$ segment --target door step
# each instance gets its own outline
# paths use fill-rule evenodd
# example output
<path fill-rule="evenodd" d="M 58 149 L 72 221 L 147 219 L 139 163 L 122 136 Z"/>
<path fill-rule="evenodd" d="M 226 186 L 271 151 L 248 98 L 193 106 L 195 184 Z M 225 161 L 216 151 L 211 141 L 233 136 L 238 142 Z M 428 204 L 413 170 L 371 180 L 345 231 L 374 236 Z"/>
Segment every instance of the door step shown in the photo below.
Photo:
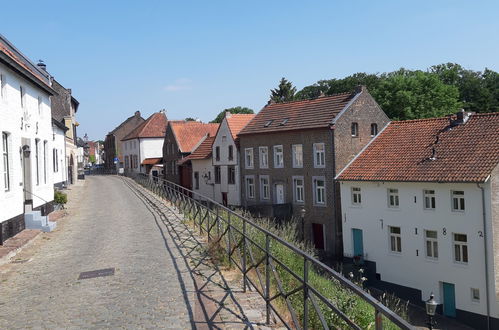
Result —
<path fill-rule="evenodd" d="M 24 216 L 25 217 L 25 221 L 26 229 L 36 229 L 41 230 L 44 232 L 49 232 L 53 231 L 56 227 L 56 222 L 53 222 L 48 220 L 48 216 L 42 216 L 40 211 L 29 211 L 31 212 L 26 212 Z"/>

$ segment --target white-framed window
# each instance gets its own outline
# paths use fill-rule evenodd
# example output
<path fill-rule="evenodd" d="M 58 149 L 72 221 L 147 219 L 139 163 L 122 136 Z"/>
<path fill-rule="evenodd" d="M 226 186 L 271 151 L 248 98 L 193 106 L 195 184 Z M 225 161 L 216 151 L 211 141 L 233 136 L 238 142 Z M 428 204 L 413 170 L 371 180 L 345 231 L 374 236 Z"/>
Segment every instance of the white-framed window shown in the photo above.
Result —
<path fill-rule="evenodd" d="M 351 187 L 351 201 L 352 205 L 357 206 L 361 205 L 362 202 L 361 189 L 360 187 Z"/>
<path fill-rule="evenodd" d="M 58 159 L 58 150 L 54 148 L 53 149 L 53 172 L 56 173 L 58 172 L 58 166 L 59 168 Z"/>
<path fill-rule="evenodd" d="M 317 168 L 324 168 L 325 166 L 325 144 L 323 143 L 315 143 L 313 144 L 314 156 L 314 167 Z"/>
<path fill-rule="evenodd" d="M 25 88 L 22 86 L 20 86 L 20 100 L 21 108 L 24 108 L 25 106 Z"/>
<path fill-rule="evenodd" d="M 303 177 L 299 176 L 301 177 L 293 177 L 293 182 L 294 200 L 295 202 L 302 203 L 304 202 L 304 181 Z"/>
<path fill-rule="evenodd" d="M 390 188 L 387 189 L 388 195 L 388 207 L 391 208 L 398 208 L 399 206 L 399 194 L 398 189 Z"/>
<path fill-rule="evenodd" d="M 283 147 L 282 145 L 276 145 L 273 147 L 274 157 L 274 167 L 277 168 L 284 168 Z"/>
<path fill-rule="evenodd" d="M 0 97 L 4 98 L 5 96 L 6 76 L 4 74 L 0 74 Z"/>
<path fill-rule="evenodd" d="M 261 199 L 266 200 L 270 199 L 270 193 L 269 176 L 265 175 L 261 175 L 260 178 L 260 197 Z"/>
<path fill-rule="evenodd" d="M 426 257 L 434 259 L 438 259 L 438 235 L 437 231 L 433 230 L 425 230 L 425 243 Z"/>
<path fill-rule="evenodd" d="M 324 177 L 313 177 L 314 197 L 314 204 L 322 206 L 326 204 L 326 192 L 325 181 Z"/>
<path fill-rule="evenodd" d="M 452 211 L 463 212 L 465 211 L 465 196 L 464 191 L 451 191 L 452 201 Z"/>
<path fill-rule="evenodd" d="M 303 148 L 302 144 L 296 144 L 292 145 L 293 165 L 294 168 L 302 168 L 303 166 Z"/>
<path fill-rule="evenodd" d="M 359 133 L 358 123 L 357 122 L 353 122 L 351 125 L 351 136 L 354 137 L 358 137 Z"/>
<path fill-rule="evenodd" d="M 221 167 L 219 166 L 214 166 L 215 184 L 220 184 L 221 182 Z"/>
<path fill-rule="evenodd" d="M 245 148 L 245 167 L 248 169 L 252 169 L 254 166 L 253 148 Z"/>
<path fill-rule="evenodd" d="M 42 113 L 42 97 L 40 96 L 38 96 L 38 112 L 40 116 Z"/>
<path fill-rule="evenodd" d="M 235 184 L 236 180 L 236 170 L 235 166 L 228 166 L 228 177 L 227 175 L 228 184 Z"/>
<path fill-rule="evenodd" d="M 39 139 L 35 139 L 35 158 L 36 176 L 36 185 L 39 185 L 40 181 L 39 183 Z"/>
<path fill-rule="evenodd" d="M 47 141 L 44 141 L 43 144 L 43 164 L 44 184 L 48 183 L 47 182 Z"/>
<path fill-rule="evenodd" d="M 3 166 L 4 191 L 9 191 L 10 189 L 10 178 L 9 149 L 9 134 L 5 132 L 2 132 L 2 144 Z"/>
<path fill-rule="evenodd" d="M 468 263 L 468 252 L 467 235 L 465 234 L 454 233 L 453 235 L 454 255 L 454 261 L 458 263 Z"/>
<path fill-rule="evenodd" d="M 247 176 L 245 177 L 246 189 L 246 194 L 247 198 L 251 198 L 251 199 L 255 198 L 255 187 L 254 176 Z"/>
<path fill-rule="evenodd" d="M 259 149 L 259 158 L 260 168 L 268 168 L 268 147 L 264 146 L 260 146 Z"/>
<path fill-rule="evenodd" d="M 373 137 L 377 135 L 378 133 L 378 125 L 375 123 L 371 123 L 371 137 Z"/>
<path fill-rule="evenodd" d="M 424 209 L 429 210 L 434 210 L 436 206 L 436 200 L 435 191 L 433 190 L 425 190 L 427 189 L 423 190 L 423 195 Z"/>
<path fill-rule="evenodd" d="M 471 288 L 471 300 L 474 302 L 480 302 L 480 292 L 478 288 Z"/>
<path fill-rule="evenodd" d="M 390 251 L 393 252 L 397 253 L 401 253 L 402 249 L 401 248 L 401 228 L 399 227 L 389 226 L 389 233 Z"/>

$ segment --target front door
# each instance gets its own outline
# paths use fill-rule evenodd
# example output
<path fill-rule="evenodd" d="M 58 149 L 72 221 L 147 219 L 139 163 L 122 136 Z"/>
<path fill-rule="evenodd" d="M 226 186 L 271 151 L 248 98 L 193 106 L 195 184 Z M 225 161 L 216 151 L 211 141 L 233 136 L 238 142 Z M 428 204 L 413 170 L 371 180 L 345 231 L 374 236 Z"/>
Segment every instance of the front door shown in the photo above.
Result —
<path fill-rule="evenodd" d="M 354 260 L 362 263 L 363 261 L 363 234 L 361 229 L 352 229 L 353 239 Z"/>
<path fill-rule="evenodd" d="M 223 205 L 227 207 L 228 205 L 228 199 L 227 192 L 222 192 L 222 199 Z"/>
<path fill-rule="evenodd" d="M 455 285 L 451 283 L 449 283 L 443 282 L 443 298 L 444 296 L 443 309 L 444 315 L 450 317 L 456 317 L 455 293 Z"/>
<path fill-rule="evenodd" d="M 284 204 L 284 185 L 282 184 L 277 184 L 276 187 L 276 204 Z"/>
<path fill-rule="evenodd" d="M 324 224 L 312 223 L 313 236 L 313 240 L 315 248 L 319 250 L 324 250 Z"/>

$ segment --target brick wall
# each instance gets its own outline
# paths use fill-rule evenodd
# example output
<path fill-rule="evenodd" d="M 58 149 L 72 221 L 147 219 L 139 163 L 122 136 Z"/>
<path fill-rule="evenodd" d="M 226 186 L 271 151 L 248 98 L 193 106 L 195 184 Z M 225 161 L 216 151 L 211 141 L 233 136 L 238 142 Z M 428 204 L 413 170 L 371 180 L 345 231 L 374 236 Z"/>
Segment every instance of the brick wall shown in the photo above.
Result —
<path fill-rule="evenodd" d="M 105 147 L 106 159 L 108 159 L 112 165 L 114 162 L 114 158 L 117 157 L 119 158 L 120 162 L 124 162 L 123 155 L 123 144 L 122 139 L 138 126 L 144 122 L 145 120 L 141 117 L 140 112 L 136 112 L 135 115 L 129 118 L 114 130 L 113 133 L 106 136 Z M 114 139 L 111 137 L 113 135 Z M 113 166 L 109 165 L 111 167 Z"/>
<path fill-rule="evenodd" d="M 177 143 L 170 125 L 168 125 L 166 131 L 165 138 L 163 146 L 163 155 L 164 175 L 164 179 L 178 184 L 180 183 L 180 176 L 178 166 L 177 166 L 176 171 L 173 171 L 172 166 L 172 162 L 176 161 L 177 164 L 182 158 L 182 153 L 180 153 Z M 173 154 L 171 151 L 171 147 L 167 147 L 173 143 Z M 170 148 L 168 152 L 166 148 Z"/>

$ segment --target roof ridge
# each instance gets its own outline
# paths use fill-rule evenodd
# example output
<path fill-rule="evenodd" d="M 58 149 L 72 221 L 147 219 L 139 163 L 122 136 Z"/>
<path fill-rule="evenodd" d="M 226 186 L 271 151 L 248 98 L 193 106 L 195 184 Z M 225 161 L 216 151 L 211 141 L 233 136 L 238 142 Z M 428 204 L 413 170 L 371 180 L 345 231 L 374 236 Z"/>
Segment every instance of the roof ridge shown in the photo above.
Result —
<path fill-rule="evenodd" d="M 342 95 L 353 95 L 358 94 L 354 91 L 352 92 L 347 92 L 337 93 L 329 95 L 313 97 L 300 100 L 295 100 L 284 102 L 280 102 L 272 103 L 265 106 L 267 106 L 296 103 L 303 102 L 305 102 L 320 99 L 325 99 L 334 97 Z"/>

